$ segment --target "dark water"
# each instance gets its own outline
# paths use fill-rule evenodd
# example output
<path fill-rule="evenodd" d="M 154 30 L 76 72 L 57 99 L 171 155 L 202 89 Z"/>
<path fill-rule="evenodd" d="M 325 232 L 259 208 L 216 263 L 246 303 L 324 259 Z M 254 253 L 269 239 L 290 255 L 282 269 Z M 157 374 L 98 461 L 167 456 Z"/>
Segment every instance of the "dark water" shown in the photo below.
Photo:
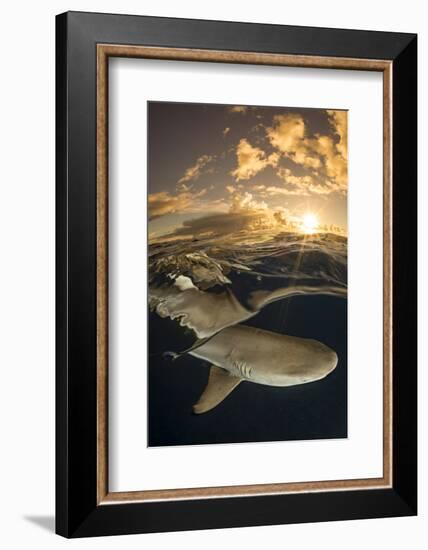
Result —
<path fill-rule="evenodd" d="M 307 384 L 285 388 L 264 386 L 244 381 L 219 405 L 208 413 L 198 415 L 192 414 L 192 405 L 197 402 L 208 380 L 209 364 L 187 354 L 173 363 L 161 355 L 167 349 L 182 350 L 195 341 L 194 333 L 168 318 L 163 319 L 153 312 L 149 314 L 149 318 L 148 419 L 149 446 L 155 446 L 297 440 L 339 438 L 347 438 L 347 299 L 333 296 L 306 296 L 302 295 L 275 302 L 265 307 L 254 317 L 242 323 L 280 333 L 319 340 L 335 350 L 339 358 L 337 368 L 325 379 Z"/>

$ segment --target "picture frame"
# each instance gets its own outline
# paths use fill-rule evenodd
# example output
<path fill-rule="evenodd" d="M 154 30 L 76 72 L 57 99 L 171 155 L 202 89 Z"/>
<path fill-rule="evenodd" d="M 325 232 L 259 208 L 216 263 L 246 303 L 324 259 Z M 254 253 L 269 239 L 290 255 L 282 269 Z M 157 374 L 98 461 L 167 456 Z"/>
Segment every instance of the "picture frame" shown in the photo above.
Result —
<path fill-rule="evenodd" d="M 88 13 L 70 11 L 56 17 L 56 412 L 56 532 L 65 537 L 78 537 L 387 517 L 416 515 L 417 511 L 417 389 L 416 313 L 417 111 L 417 35 L 410 34 Z M 108 140 L 108 60 L 113 57 L 125 57 L 257 65 L 375 71 L 383 74 L 383 474 L 378 478 L 278 484 L 153 491 L 109 492 L 108 483 Z"/>

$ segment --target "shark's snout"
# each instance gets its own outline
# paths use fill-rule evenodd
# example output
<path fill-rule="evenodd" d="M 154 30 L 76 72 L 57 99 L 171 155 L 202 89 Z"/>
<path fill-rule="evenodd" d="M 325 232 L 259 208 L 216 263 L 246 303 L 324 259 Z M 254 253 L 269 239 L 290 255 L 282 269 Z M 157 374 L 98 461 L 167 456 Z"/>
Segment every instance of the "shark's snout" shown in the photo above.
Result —
<path fill-rule="evenodd" d="M 338 357 L 335 351 L 325 346 L 326 349 L 324 353 L 324 359 L 322 368 L 323 374 L 323 376 L 327 376 L 329 374 L 336 368 L 338 361 Z"/>

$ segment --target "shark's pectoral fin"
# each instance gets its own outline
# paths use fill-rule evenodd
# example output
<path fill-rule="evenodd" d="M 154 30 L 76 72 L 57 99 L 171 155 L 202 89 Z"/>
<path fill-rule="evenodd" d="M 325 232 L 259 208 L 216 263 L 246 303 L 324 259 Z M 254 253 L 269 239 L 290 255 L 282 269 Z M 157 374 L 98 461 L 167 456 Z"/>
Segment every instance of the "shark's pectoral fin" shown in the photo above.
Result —
<path fill-rule="evenodd" d="M 243 379 L 231 375 L 228 371 L 213 365 L 212 364 L 207 385 L 198 402 L 193 407 L 193 412 L 196 414 L 200 414 L 211 410 L 224 400 Z"/>

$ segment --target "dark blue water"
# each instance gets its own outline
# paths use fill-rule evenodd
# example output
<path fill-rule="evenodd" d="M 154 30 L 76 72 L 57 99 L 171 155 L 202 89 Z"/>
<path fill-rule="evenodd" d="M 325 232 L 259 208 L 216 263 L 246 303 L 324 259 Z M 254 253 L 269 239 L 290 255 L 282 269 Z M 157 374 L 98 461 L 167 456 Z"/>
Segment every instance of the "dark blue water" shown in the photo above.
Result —
<path fill-rule="evenodd" d="M 161 318 L 155 313 L 149 313 L 148 410 L 149 446 L 185 445 L 340 438 L 347 438 L 347 299 L 333 296 L 297 296 L 270 304 L 245 324 L 289 335 L 317 339 L 336 351 L 340 360 L 335 370 L 323 380 L 289 388 L 271 387 L 243 382 L 218 406 L 205 414 L 199 415 L 192 414 L 192 405 L 197 402 L 207 383 L 209 368 L 208 364 L 189 355 L 172 362 L 161 355 L 166 350 L 182 350 L 196 341 L 194 333 L 178 325 L 176 321 Z"/>

